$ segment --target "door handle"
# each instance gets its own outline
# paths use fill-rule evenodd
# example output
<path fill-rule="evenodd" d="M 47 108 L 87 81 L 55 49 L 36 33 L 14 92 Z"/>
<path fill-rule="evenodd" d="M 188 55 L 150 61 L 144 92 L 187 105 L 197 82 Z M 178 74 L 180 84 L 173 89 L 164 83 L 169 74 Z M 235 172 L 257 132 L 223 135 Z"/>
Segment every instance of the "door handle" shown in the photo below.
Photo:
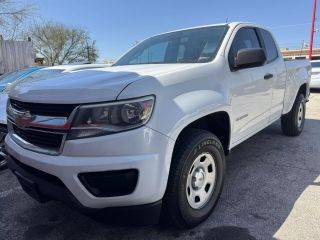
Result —
<path fill-rule="evenodd" d="M 269 73 L 267 73 L 264 77 L 265 81 L 266 80 L 273 78 L 273 74 Z"/>

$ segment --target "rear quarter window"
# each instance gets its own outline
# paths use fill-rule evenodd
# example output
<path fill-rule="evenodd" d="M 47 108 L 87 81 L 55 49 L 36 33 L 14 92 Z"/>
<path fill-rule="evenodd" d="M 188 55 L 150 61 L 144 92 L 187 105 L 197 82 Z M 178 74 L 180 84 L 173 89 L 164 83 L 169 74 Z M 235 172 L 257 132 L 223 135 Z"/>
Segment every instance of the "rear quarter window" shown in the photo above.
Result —
<path fill-rule="evenodd" d="M 266 52 L 267 57 L 267 61 L 270 62 L 271 62 L 278 58 L 278 51 L 274 40 L 271 34 L 267 31 L 263 29 L 259 29 Z"/>

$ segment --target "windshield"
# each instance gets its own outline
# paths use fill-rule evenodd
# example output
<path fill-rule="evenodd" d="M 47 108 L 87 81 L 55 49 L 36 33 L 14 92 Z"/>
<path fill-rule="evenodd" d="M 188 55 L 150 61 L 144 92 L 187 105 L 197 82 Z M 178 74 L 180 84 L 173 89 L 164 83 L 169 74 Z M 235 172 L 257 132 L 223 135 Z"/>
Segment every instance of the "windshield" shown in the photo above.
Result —
<path fill-rule="evenodd" d="M 23 75 L 29 71 L 29 69 L 25 69 L 21 70 L 18 70 L 8 73 L 5 74 L 0 77 L 0 83 L 1 85 L 5 85 L 9 83 L 11 83 L 22 76 Z"/>
<path fill-rule="evenodd" d="M 145 64 L 158 64 L 181 63 L 204 63 L 213 60 L 218 49 L 228 28 L 226 24 L 220 26 L 216 26 L 185 30 L 164 34 L 152 37 L 144 41 L 132 49 L 115 63 L 114 66 Z"/>
<path fill-rule="evenodd" d="M 28 80 L 36 78 L 46 79 L 51 77 L 55 77 L 53 76 L 58 75 L 64 71 L 63 69 L 44 69 L 46 68 L 42 69 L 33 73 L 30 74 L 26 77 L 22 79 L 24 80 Z"/>
<path fill-rule="evenodd" d="M 61 69 L 44 69 L 46 68 L 35 71 L 22 78 L 17 81 L 16 81 L 10 85 L 7 86 L 5 90 L 7 92 L 8 92 L 17 85 L 23 82 L 29 81 L 34 79 L 39 80 L 45 79 L 49 78 L 54 77 L 60 74 L 65 70 Z"/>
<path fill-rule="evenodd" d="M 320 62 L 311 62 L 312 69 L 313 68 L 317 68 L 315 67 L 319 68 L 318 67 L 320 68 Z"/>

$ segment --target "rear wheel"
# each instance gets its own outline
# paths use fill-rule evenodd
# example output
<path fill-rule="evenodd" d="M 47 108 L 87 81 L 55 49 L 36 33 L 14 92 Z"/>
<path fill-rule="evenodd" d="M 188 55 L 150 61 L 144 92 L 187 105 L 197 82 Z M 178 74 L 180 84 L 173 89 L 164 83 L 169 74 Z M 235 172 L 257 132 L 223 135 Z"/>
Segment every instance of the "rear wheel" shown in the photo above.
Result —
<path fill-rule="evenodd" d="M 222 145 L 217 137 L 209 132 L 197 129 L 189 129 L 181 138 L 175 150 L 173 158 L 166 192 L 163 203 L 163 215 L 165 219 L 176 226 L 183 228 L 189 228 L 197 225 L 209 217 L 215 206 L 220 196 L 222 189 L 225 172 L 225 159 Z"/>
<path fill-rule="evenodd" d="M 288 136 L 296 136 L 300 135 L 302 131 L 304 126 L 305 120 L 306 107 L 305 98 L 303 94 L 299 94 L 296 99 L 294 104 L 290 112 L 286 114 L 281 117 L 281 127 L 284 134 Z"/>

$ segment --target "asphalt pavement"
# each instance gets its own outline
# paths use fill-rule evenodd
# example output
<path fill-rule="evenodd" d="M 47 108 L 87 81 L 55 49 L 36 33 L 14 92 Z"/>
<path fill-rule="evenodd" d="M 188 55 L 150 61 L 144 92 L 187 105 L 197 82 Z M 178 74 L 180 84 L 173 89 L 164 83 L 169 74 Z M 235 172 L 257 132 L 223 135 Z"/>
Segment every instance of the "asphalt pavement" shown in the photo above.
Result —
<path fill-rule="evenodd" d="M 320 93 L 312 93 L 310 101 L 307 105 L 307 117 L 304 130 L 301 136 L 293 138 L 282 135 L 279 122 L 274 124 L 235 148 L 227 159 L 227 175 L 224 189 L 219 202 L 215 210 L 208 220 L 194 229 L 183 231 L 161 226 L 135 227 L 113 226 L 106 224 L 99 223 L 57 202 L 52 202 L 41 204 L 30 198 L 21 188 L 12 173 L 8 170 L 0 172 L 0 239 L 131 239 L 191 239 L 218 240 L 223 239 L 242 240 L 265 239 L 320 239 Z"/>

